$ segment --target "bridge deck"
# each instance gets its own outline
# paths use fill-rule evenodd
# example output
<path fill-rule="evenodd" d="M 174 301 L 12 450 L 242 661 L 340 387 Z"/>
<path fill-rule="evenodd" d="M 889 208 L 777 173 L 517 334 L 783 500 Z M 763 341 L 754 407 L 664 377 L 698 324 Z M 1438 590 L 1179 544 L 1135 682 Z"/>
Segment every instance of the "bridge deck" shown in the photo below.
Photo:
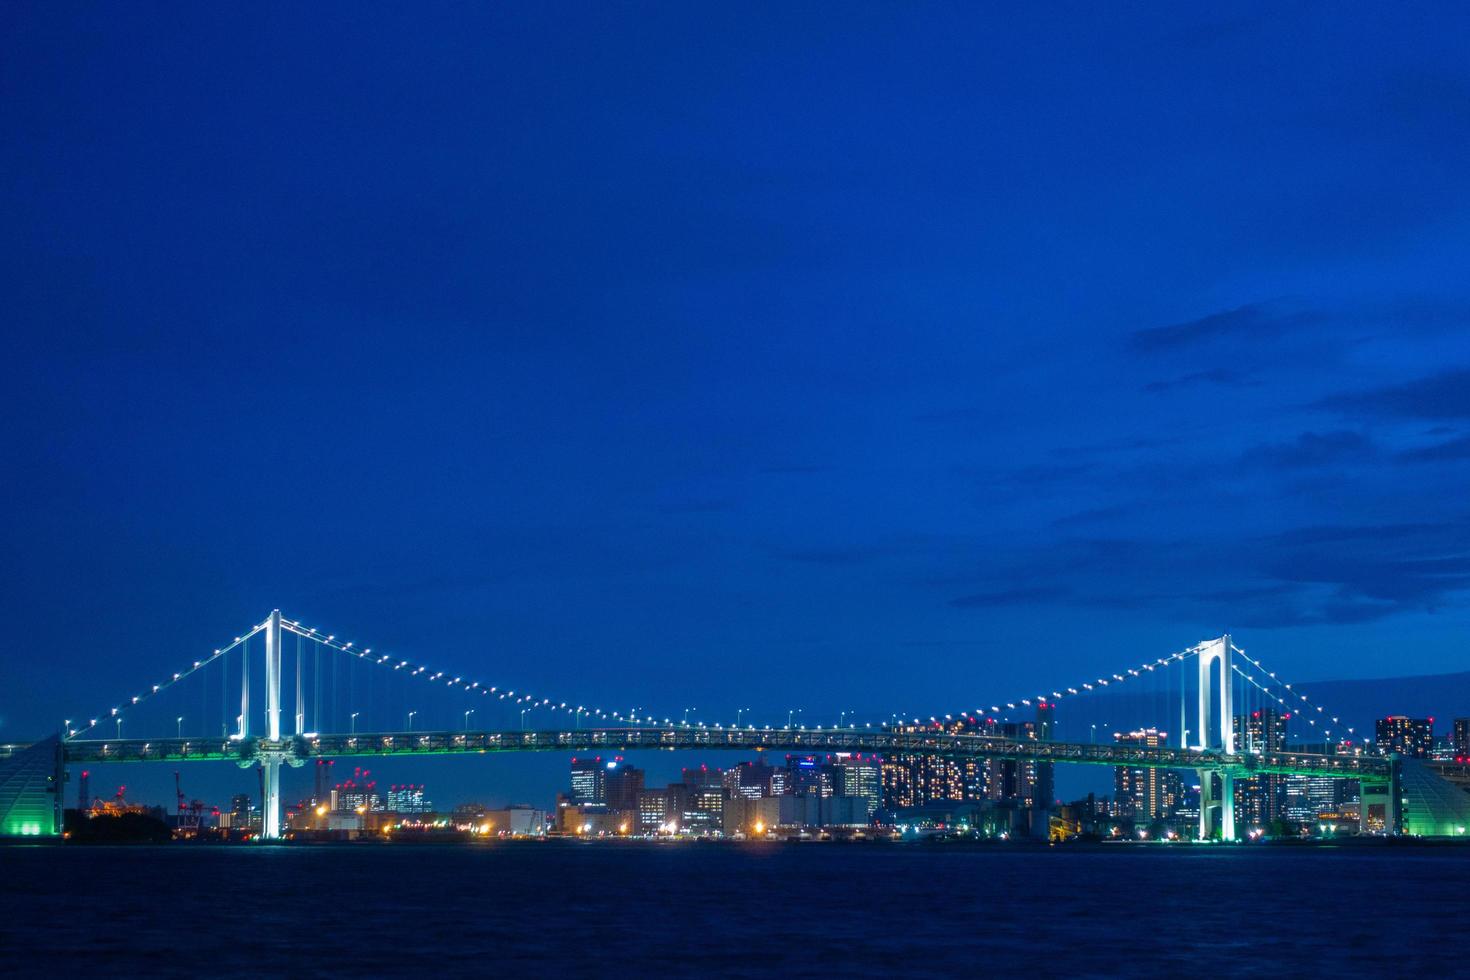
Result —
<path fill-rule="evenodd" d="M 63 744 L 66 761 L 85 763 L 150 761 L 234 761 L 248 766 L 265 751 L 296 758 L 454 754 L 539 751 L 580 752 L 659 750 L 711 750 L 869 753 L 882 756 L 925 754 L 952 757 L 1011 759 L 1112 766 L 1228 770 L 1241 774 L 1268 773 L 1386 779 L 1392 762 L 1386 758 L 1282 752 L 1262 755 L 1230 755 L 1193 749 L 1047 741 L 940 733 L 858 729 L 716 729 L 675 726 L 534 731 L 401 732 L 290 736 L 277 744 L 254 738 L 189 738 L 105 740 L 69 740 Z"/>

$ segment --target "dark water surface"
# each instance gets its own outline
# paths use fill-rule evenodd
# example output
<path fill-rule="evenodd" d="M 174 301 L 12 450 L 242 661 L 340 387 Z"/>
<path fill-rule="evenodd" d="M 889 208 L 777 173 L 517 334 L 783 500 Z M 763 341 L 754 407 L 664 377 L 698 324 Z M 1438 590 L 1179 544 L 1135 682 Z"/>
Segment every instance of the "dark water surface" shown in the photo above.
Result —
<path fill-rule="evenodd" d="M 1117 847 L 1058 848 L 800 844 L 706 845 L 566 843 L 462 845 L 63 847 L 0 847 L 0 976 L 221 975 L 496 976 L 883 976 L 1022 971 L 1031 976 L 1314 974 L 1360 975 L 1465 974 L 1470 966 L 1470 848 Z"/>

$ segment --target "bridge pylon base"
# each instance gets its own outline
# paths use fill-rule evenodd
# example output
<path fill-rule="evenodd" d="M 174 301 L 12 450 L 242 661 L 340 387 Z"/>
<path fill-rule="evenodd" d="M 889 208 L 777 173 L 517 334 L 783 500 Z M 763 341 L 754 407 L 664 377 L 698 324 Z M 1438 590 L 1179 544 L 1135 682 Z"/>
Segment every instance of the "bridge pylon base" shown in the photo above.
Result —
<path fill-rule="evenodd" d="M 280 817 L 281 813 L 280 786 L 280 778 L 281 758 L 268 756 L 262 760 L 263 774 L 263 820 L 262 839 L 275 840 L 281 837 Z"/>
<path fill-rule="evenodd" d="M 1234 804 L 1235 798 L 1234 774 L 1201 768 L 1198 772 L 1200 785 L 1199 840 L 1213 840 L 1218 832 L 1219 840 L 1230 842 L 1236 839 Z M 1219 789 L 1217 794 L 1215 779 L 1219 777 Z"/>

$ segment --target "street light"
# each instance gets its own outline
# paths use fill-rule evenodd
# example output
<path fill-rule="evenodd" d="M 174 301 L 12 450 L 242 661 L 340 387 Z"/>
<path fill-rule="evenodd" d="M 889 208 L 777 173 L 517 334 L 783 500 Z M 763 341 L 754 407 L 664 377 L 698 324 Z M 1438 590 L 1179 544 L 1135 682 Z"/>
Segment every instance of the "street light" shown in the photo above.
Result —
<path fill-rule="evenodd" d="M 794 726 L 794 716 L 804 712 L 804 709 L 790 709 L 788 712 L 788 721 L 787 730 Z"/>
<path fill-rule="evenodd" d="M 121 737 L 121 731 L 123 720 L 121 716 L 116 719 L 117 733 L 117 737 L 120 741 Z"/>
<path fill-rule="evenodd" d="M 464 714 L 464 729 L 467 733 L 469 729 L 469 717 L 477 710 L 472 708 L 465 711 Z"/>
<path fill-rule="evenodd" d="M 411 732 L 412 730 L 413 717 L 418 713 L 416 709 L 408 712 L 407 719 L 407 730 Z"/>
<path fill-rule="evenodd" d="M 176 719 L 176 737 L 181 738 L 182 736 L 182 726 L 183 716 L 178 716 Z"/>
<path fill-rule="evenodd" d="M 692 711 L 698 709 L 691 707 L 687 707 L 684 709 L 683 724 L 686 728 L 689 723 L 689 713 Z"/>
<path fill-rule="evenodd" d="M 356 727 L 356 722 L 360 712 L 351 712 L 351 734 L 355 735 Z"/>
<path fill-rule="evenodd" d="M 751 708 L 748 707 L 744 708 L 737 708 L 737 728 L 740 726 L 741 718 L 744 712 L 752 710 Z"/>
<path fill-rule="evenodd" d="M 521 730 L 526 731 L 526 716 L 527 712 L 534 709 L 534 706 L 521 709 Z"/>

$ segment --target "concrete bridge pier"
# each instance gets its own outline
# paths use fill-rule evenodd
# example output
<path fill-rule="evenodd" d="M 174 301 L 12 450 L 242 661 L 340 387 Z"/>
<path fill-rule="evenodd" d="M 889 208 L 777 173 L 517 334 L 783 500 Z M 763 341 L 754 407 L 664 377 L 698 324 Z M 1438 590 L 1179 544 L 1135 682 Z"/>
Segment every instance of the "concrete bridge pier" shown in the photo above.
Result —
<path fill-rule="evenodd" d="M 1400 766 L 1399 756 L 1391 756 L 1391 765 L 1387 780 L 1378 781 L 1361 780 L 1359 784 L 1359 833 L 1379 833 L 1395 836 L 1402 832 L 1402 817 L 1398 775 Z"/>
<path fill-rule="evenodd" d="M 1212 840 L 1217 832 L 1222 841 L 1230 842 L 1236 840 L 1234 775 L 1230 772 L 1201 769 L 1198 772 L 1200 783 L 1199 840 Z M 1219 780 L 1218 793 L 1216 787 L 1216 776 Z"/>

